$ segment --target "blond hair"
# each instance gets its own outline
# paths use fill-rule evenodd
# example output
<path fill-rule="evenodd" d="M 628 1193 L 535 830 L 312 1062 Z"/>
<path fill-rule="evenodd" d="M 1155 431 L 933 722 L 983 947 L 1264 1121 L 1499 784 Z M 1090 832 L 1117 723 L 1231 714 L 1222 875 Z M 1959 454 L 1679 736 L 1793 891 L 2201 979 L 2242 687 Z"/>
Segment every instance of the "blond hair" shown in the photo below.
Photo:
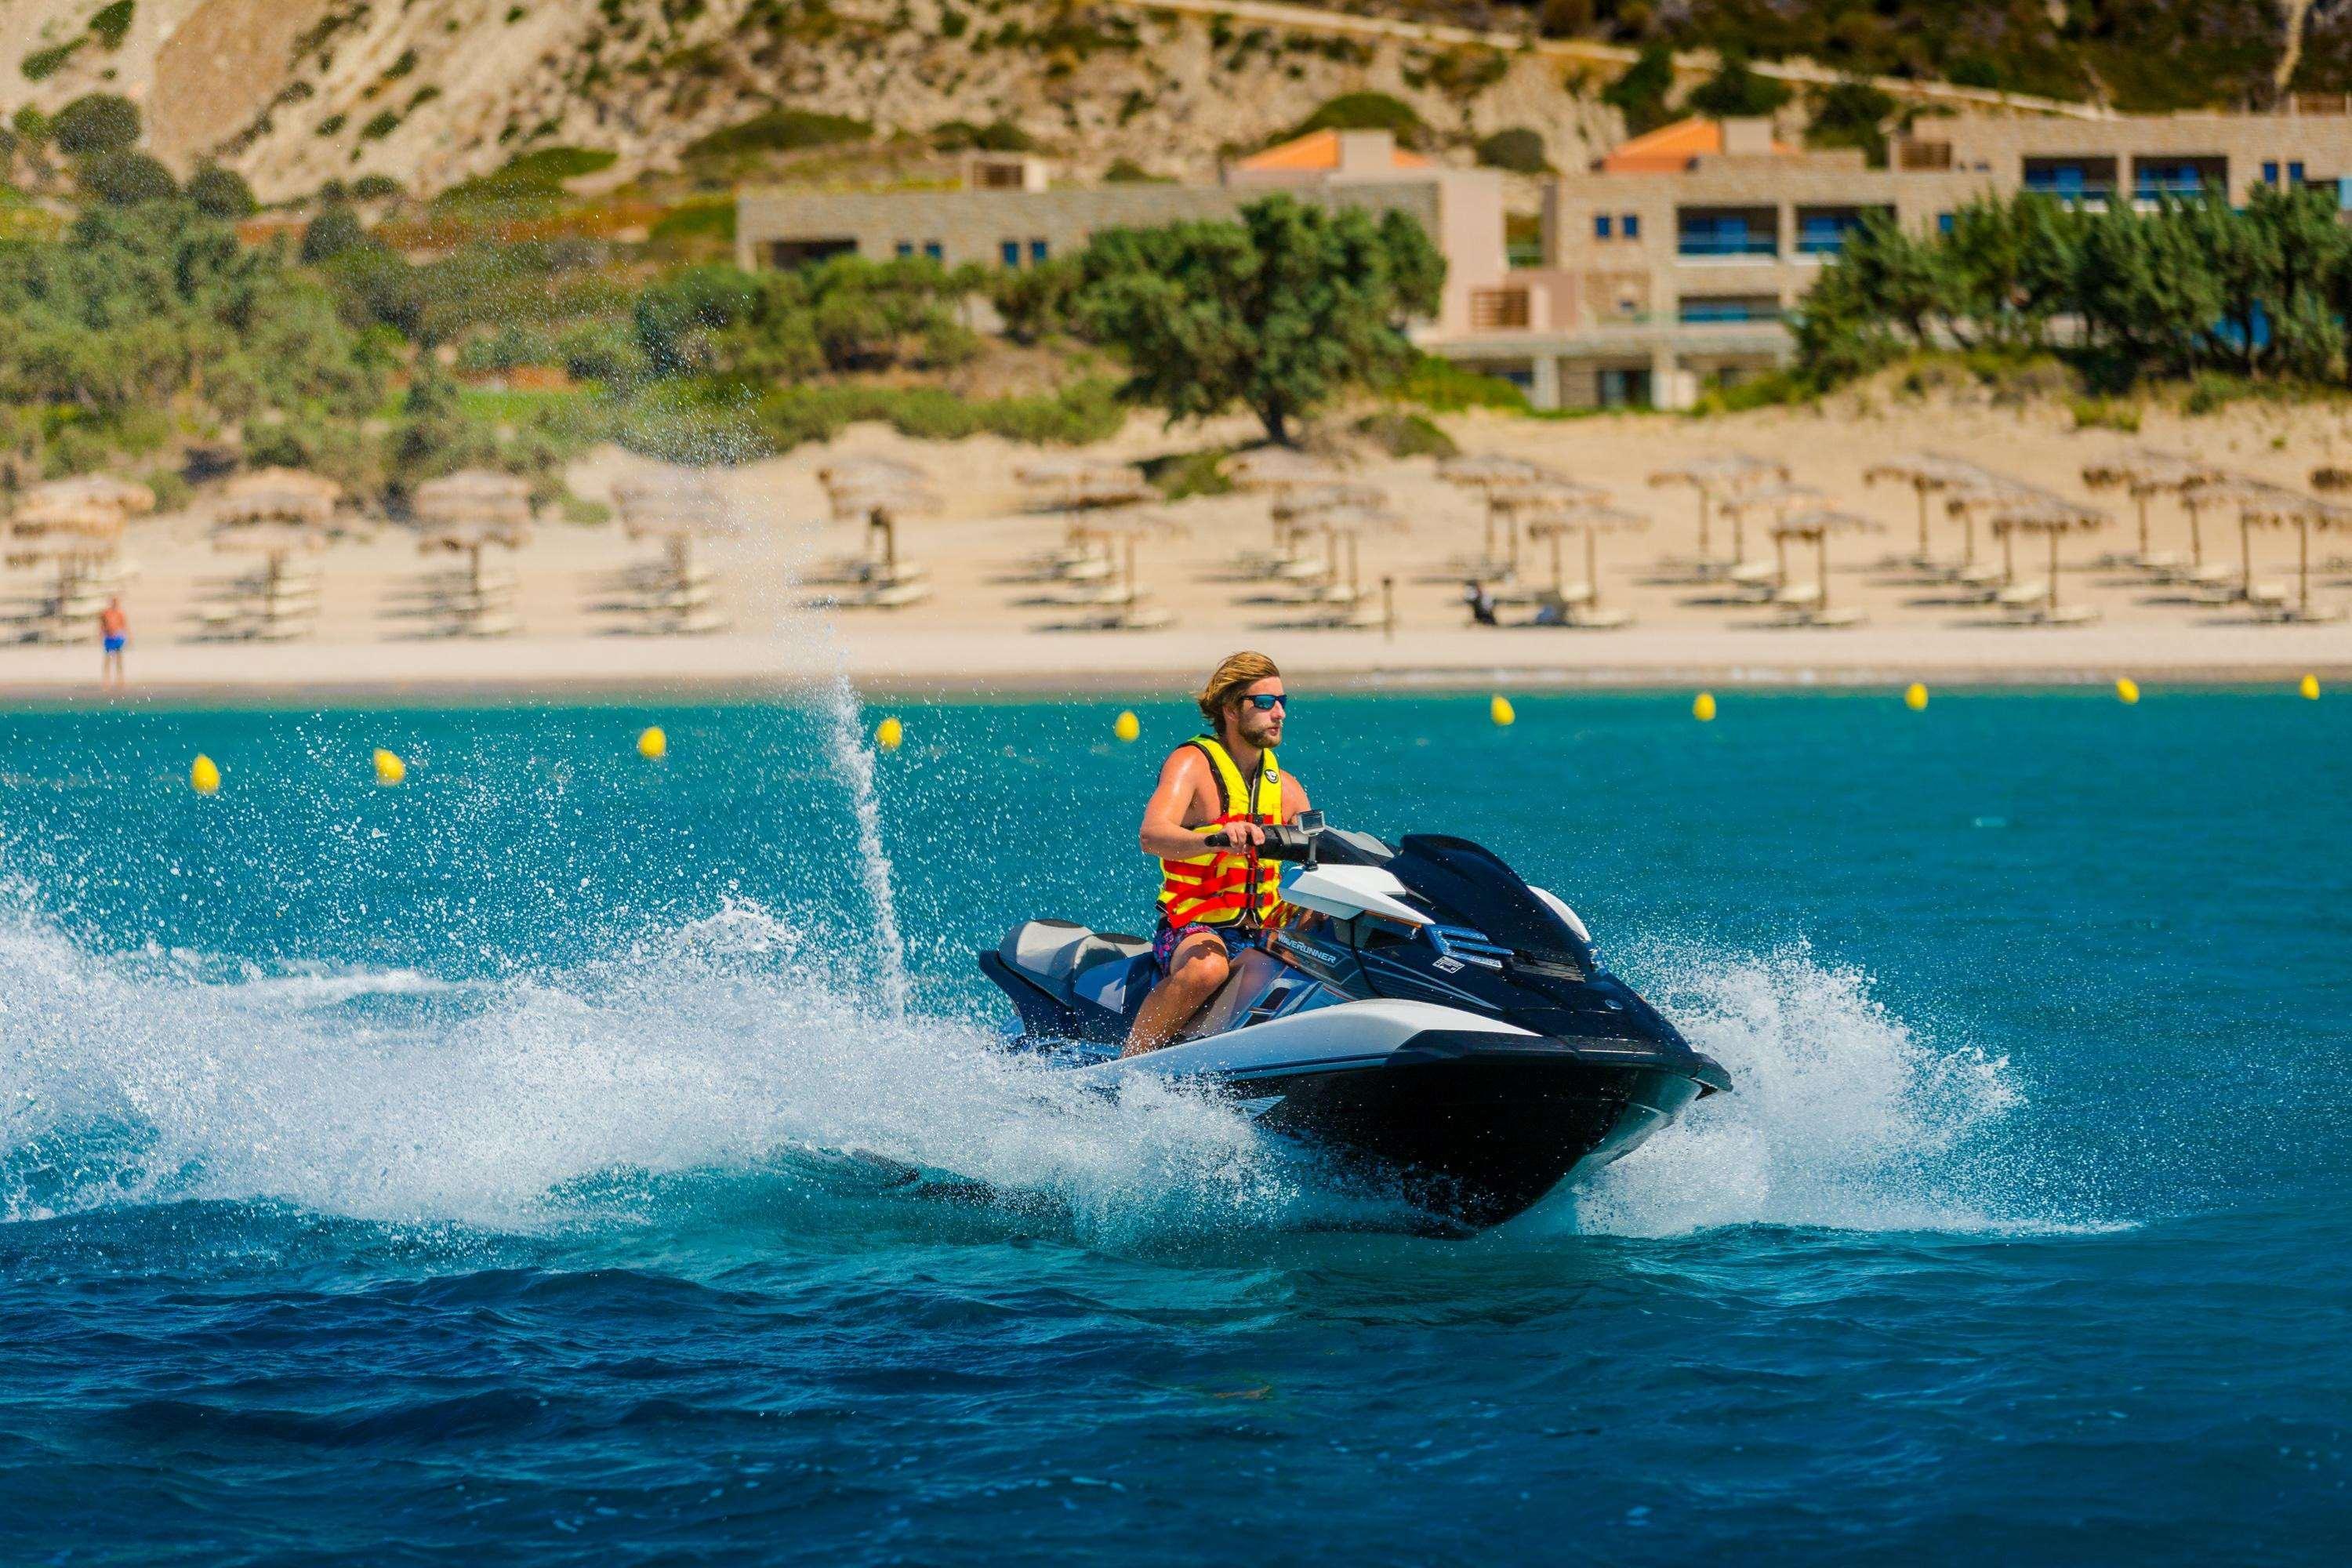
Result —
<path fill-rule="evenodd" d="M 1241 651 L 1229 656 L 1215 669 L 1195 700 L 1212 733 L 1220 731 L 1222 714 L 1227 702 L 1252 684 L 1281 674 L 1272 659 L 1264 654 L 1252 651 Z"/>

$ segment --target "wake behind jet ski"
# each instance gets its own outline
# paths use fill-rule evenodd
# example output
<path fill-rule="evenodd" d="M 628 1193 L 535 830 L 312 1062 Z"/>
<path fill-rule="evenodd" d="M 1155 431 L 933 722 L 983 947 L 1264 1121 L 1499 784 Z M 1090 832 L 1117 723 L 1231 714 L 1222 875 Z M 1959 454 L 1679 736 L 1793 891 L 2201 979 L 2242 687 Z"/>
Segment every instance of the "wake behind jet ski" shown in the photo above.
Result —
<path fill-rule="evenodd" d="M 1464 838 L 1412 834 L 1393 848 L 1371 836 L 1329 828 L 1311 811 L 1294 826 L 1264 826 L 1257 859 L 1292 868 L 1254 940 L 1240 944 L 1223 985 L 1171 1045 L 1137 1056 L 1120 1054 L 1158 973 L 1149 940 L 1050 920 L 1016 926 L 979 964 L 1012 998 L 1020 1019 L 1012 1042 L 1108 1089 L 1139 1074 L 1204 1085 L 1234 1100 L 1264 1127 L 1300 1138 L 1402 1185 L 1412 1200 L 1450 1226 L 1475 1230 L 1515 1217 L 1566 1180 L 1627 1154 L 1700 1097 L 1731 1088 L 1728 1075 L 1627 985 L 1600 968 L 1587 930 L 1563 901 L 1525 881 L 1493 853 Z"/>

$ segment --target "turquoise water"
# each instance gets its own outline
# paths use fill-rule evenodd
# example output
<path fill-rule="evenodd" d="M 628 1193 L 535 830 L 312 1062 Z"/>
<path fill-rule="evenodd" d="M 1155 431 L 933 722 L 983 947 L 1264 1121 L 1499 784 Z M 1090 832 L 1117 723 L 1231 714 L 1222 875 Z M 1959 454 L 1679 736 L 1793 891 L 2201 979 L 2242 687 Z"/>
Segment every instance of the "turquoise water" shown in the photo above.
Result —
<path fill-rule="evenodd" d="M 1220 1107 L 1167 1092 L 1102 1102 L 987 1049 L 1001 1014 L 969 953 L 1031 913 L 1136 928 L 1150 888 L 1132 825 L 1158 747 L 1189 732 L 1179 704 L 1144 707 L 1146 745 L 1115 745 L 1107 702 L 906 708 L 907 745 L 867 759 L 822 699 L 800 708 L 0 714 L 0 1533 L 10 1563 L 1446 1562 L 2340 1561 L 2352 1528 L 2352 1137 L 2345 1128 L 2352 707 L 2276 693 L 1942 695 L 1921 715 L 1886 696 L 1734 696 L 1702 727 L 1682 696 L 1528 698 L 1506 731 L 1471 698 L 1306 699 L 1286 755 L 1334 819 L 1380 832 L 1445 828 L 1486 841 L 1579 907 L 1605 954 L 1739 1082 L 1600 1180 L 1474 1242 L 1417 1239 Z M 375 745 L 409 760 L 405 787 L 367 784 Z M 199 749 L 227 776 L 209 801 L 184 784 Z M 631 750 L 646 721 L 669 730 L 666 763 Z"/>

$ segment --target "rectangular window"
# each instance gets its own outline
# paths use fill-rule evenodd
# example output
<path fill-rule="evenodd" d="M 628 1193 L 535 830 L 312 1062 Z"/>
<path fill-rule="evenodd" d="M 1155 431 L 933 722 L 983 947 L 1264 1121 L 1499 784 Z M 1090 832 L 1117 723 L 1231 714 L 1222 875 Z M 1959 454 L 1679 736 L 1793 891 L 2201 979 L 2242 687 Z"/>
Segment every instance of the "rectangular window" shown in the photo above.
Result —
<path fill-rule="evenodd" d="M 2262 163 L 2262 183 L 2275 186 L 2279 183 L 2280 164 L 2273 161 L 2267 161 Z"/>
<path fill-rule="evenodd" d="M 1593 222 L 1594 237 L 1599 240 L 1606 240 L 1612 237 L 1612 221 L 1609 214 L 1595 215 Z"/>
<path fill-rule="evenodd" d="M 943 260 L 943 247 L 941 242 L 935 239 L 923 244 L 923 254 L 929 258 L 935 260 Z"/>
<path fill-rule="evenodd" d="M 913 242 L 901 240 L 896 243 L 895 249 L 895 255 L 899 258 L 910 258 L 914 253 Z"/>
<path fill-rule="evenodd" d="M 1936 220 L 1937 229 L 1939 234 L 1948 235 L 1954 232 L 1956 225 L 1956 214 L 1952 212 L 1938 213 Z"/>
<path fill-rule="evenodd" d="M 1001 242 L 1001 259 L 1003 266 L 1009 268 L 1016 268 L 1020 265 L 1021 252 L 1020 243 L 1016 240 L 1007 239 Z"/>
<path fill-rule="evenodd" d="M 1621 222 L 1621 231 L 1623 238 L 1633 239 L 1640 237 L 1640 217 L 1638 214 L 1628 213 L 1622 216 Z"/>
<path fill-rule="evenodd" d="M 1028 252 L 1030 260 L 1034 263 L 1042 263 L 1047 259 L 1049 252 L 1048 242 L 1042 238 L 1032 238 L 1029 243 Z"/>
<path fill-rule="evenodd" d="M 2287 166 L 2288 180 L 2291 184 L 2299 185 L 2303 184 L 2305 178 L 2305 164 L 2300 162 L 2290 162 Z"/>
<path fill-rule="evenodd" d="M 1777 320 L 1780 312 L 1777 299 L 1760 296 L 1717 297 L 1686 296 L 1677 301 L 1677 320 L 1685 324 L 1739 323 Z"/>

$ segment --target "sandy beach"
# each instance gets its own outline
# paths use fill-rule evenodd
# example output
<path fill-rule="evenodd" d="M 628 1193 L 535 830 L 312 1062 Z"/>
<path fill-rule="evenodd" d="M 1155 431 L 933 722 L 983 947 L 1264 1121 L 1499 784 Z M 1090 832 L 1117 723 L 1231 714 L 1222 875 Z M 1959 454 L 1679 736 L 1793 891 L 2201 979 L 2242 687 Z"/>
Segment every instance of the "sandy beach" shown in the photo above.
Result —
<path fill-rule="evenodd" d="M 2155 682 L 2250 682 L 2352 676 L 2352 622 L 2266 625 L 2238 605 L 2199 604 L 2098 559 L 2137 546 L 2129 497 L 2084 489 L 2083 466 L 2134 446 L 2176 450 L 2285 485 L 2352 451 L 2352 420 L 2336 407 L 2243 405 L 2196 419 L 2151 409 L 2138 436 L 2073 429 L 2065 409 L 1917 400 L 1873 408 L 1850 396 L 1831 406 L 1704 419 L 1641 415 L 1549 421 L 1474 413 L 1442 421 L 1464 451 L 1527 457 L 1567 472 L 1652 520 L 1647 531 L 1604 536 L 1598 561 L 1603 603 L 1633 617 L 1621 629 L 1471 626 L 1445 560 L 1481 547 L 1482 501 L 1438 477 L 1433 460 L 1354 454 L 1349 479 L 1381 487 L 1407 527 L 1361 540 L 1360 581 L 1392 580 L 1394 629 L 1308 629 L 1275 585 L 1232 564 L 1272 538 L 1265 497 L 1236 493 L 1155 508 L 1182 526 L 1139 542 L 1139 579 L 1172 621 L 1150 632 L 1059 630 L 1084 613 L 1029 563 L 1063 540 L 1067 519 L 1027 510 L 1016 470 L 1042 454 L 991 437 L 921 444 L 876 426 L 722 477 L 740 528 L 704 550 L 724 631 L 697 637 L 615 635 L 609 583 L 659 552 L 614 526 L 544 522 L 525 549 L 490 560 L 514 579 L 511 636 L 481 639 L 433 637 L 407 597 L 420 573 L 450 571 L 451 558 L 422 559 L 408 531 L 383 523 L 303 563 L 319 582 L 316 630 L 269 645 L 204 640 L 194 610 L 214 584 L 253 563 L 215 550 L 205 507 L 137 522 L 131 532 L 131 700 L 173 701 L 759 693 L 845 673 L 870 692 L 975 696 L 1039 690 L 1178 690 L 1232 647 L 1259 646 L 1311 685 L 1457 687 L 2064 683 L 2130 677 Z M 1917 500 L 1907 485 L 1863 481 L 1873 461 L 1923 447 L 1959 456 L 2107 509 L 2110 526 L 2064 542 L 2063 600 L 2099 612 L 2087 626 L 2019 627 L 1878 562 L 1914 548 Z M 1694 552 L 1697 505 L 1690 489 L 1648 483 L 1662 466 L 1726 450 L 1778 458 L 1829 504 L 1876 519 L 1885 531 L 1834 541 L 1829 594 L 1866 621 L 1839 629 L 1778 627 L 1765 606 L 1724 603 L 1720 589 L 1663 580 L 1658 563 Z M 928 569 L 929 599 L 900 610 L 822 611 L 801 580 L 863 547 L 858 527 L 830 522 L 817 469 L 846 455 L 895 458 L 925 470 L 944 505 L 901 525 L 901 556 Z M 26 703 L 97 699 L 95 629 L 89 647 L 0 647 L 0 699 Z M 1249 439 L 1242 421 L 1172 430 L 1140 416 L 1087 456 L 1124 461 Z M 2296 534 L 2258 528 L 2251 537 L 2255 581 L 2294 587 Z M 2314 535 L 2313 602 L 2352 601 L 2345 570 L 2322 563 L 2352 552 L 2352 538 Z M 575 492 L 597 499 L 651 465 L 604 450 L 571 475 Z M 2202 559 L 2234 567 L 2241 543 L 2233 514 L 2206 516 Z M 2186 549 L 2183 515 L 2164 497 L 2150 503 L 2154 548 Z M 1520 588 L 1550 582 L 1549 556 L 1528 546 Z M 1936 509 L 1934 551 L 1957 556 L 1961 531 Z M 2043 575 L 2042 541 L 2021 541 L 2019 579 Z M 1811 549 L 1792 549 L 1790 580 L 1811 581 Z M 37 591 L 36 572 L 8 575 L 7 594 Z M 1769 562 L 1770 542 L 1748 538 L 1745 559 Z M 1976 558 L 1998 562 L 1999 545 L 1979 537 Z"/>

